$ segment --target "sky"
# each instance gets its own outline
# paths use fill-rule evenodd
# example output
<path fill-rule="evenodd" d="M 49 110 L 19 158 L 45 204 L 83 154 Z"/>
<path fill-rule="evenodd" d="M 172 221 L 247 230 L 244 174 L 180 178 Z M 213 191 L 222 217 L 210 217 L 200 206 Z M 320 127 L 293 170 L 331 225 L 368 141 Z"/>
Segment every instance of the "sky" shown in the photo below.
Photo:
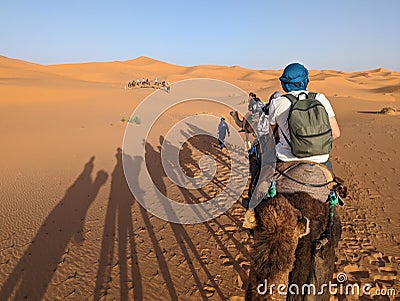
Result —
<path fill-rule="evenodd" d="M 366 0 L 358 1 L 344 0 L 326 1 L 322 0 L 282 1 L 232 1 L 174 1 L 142 0 L 138 1 L 46 0 L 27 1 L 23 0 L 0 0 L 0 55 L 43 64 L 73 63 L 101 61 L 129 60 L 139 56 L 146 56 L 173 64 L 188 66 L 205 64 L 239 66 L 255 69 L 283 69 L 289 62 L 299 61 L 311 69 L 330 69 L 346 71 L 360 71 L 382 67 L 400 72 L 400 0 Z"/>

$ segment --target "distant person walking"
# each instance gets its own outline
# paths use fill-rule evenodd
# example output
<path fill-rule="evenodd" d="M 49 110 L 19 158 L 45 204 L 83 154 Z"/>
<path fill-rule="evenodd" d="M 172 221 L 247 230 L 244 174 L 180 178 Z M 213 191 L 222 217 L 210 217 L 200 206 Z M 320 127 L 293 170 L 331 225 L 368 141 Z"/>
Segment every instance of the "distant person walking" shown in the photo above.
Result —
<path fill-rule="evenodd" d="M 230 134 L 229 128 L 228 124 L 225 121 L 225 119 L 226 118 L 222 117 L 218 126 L 218 142 L 221 149 L 223 149 L 225 145 L 226 132 L 227 133 L 229 138 Z"/>

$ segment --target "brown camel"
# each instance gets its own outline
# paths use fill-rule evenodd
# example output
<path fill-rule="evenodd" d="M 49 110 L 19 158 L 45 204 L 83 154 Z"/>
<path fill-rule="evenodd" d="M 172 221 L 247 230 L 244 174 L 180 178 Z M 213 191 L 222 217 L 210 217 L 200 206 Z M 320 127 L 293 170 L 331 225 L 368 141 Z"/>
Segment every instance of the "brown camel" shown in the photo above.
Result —
<path fill-rule="evenodd" d="M 243 127 L 243 122 L 244 120 L 239 117 L 238 111 L 231 111 L 230 114 L 235 122 L 235 123 L 241 130 Z M 247 122 L 246 121 L 245 132 L 248 133 L 253 134 L 254 132 L 254 131 L 251 125 Z"/>
<path fill-rule="evenodd" d="M 308 219 L 303 217 L 300 211 L 293 207 L 283 195 L 278 195 L 271 199 L 262 201 L 255 209 L 255 214 L 257 222 L 257 226 L 254 230 L 254 245 L 252 263 L 252 267 L 250 272 L 248 288 L 246 294 L 246 300 L 286 300 L 286 295 L 280 294 L 277 289 L 278 285 L 284 286 L 282 291 L 286 293 L 289 283 L 289 274 L 292 270 L 295 262 L 295 254 L 299 239 L 309 233 L 309 223 Z"/>
<path fill-rule="evenodd" d="M 245 129 L 245 135 L 246 145 L 249 150 L 251 148 L 251 144 L 249 134 L 253 134 L 254 136 L 255 131 L 254 133 L 254 129 L 252 128 L 257 126 L 258 120 L 254 120 L 253 123 L 253 127 L 252 127 L 249 122 L 246 122 Z M 230 114 L 238 127 L 241 129 L 243 128 L 243 124 L 244 120 L 243 119 L 241 120 L 239 116 L 238 111 L 231 111 Z"/>
<path fill-rule="evenodd" d="M 328 205 L 312 197 L 308 193 L 302 192 L 279 194 L 273 198 L 262 202 L 255 208 L 256 226 L 254 230 L 254 246 L 252 264 L 246 296 L 246 300 L 311 300 L 326 301 L 331 297 L 326 287 L 322 294 L 317 295 L 323 284 L 327 284 L 332 280 L 335 258 L 335 249 L 341 234 L 340 220 L 335 213 L 332 233 L 327 242 L 319 251 L 314 247 L 328 227 L 329 215 L 329 209 Z M 309 217 L 309 234 L 304 229 L 304 220 Z M 280 283 L 286 287 L 280 289 L 288 294 L 286 295 L 278 293 Z M 308 291 L 302 291 L 306 284 L 314 286 Z M 257 290 L 257 287 L 266 294 L 261 296 Z M 277 285 L 269 290 L 272 284 Z"/>

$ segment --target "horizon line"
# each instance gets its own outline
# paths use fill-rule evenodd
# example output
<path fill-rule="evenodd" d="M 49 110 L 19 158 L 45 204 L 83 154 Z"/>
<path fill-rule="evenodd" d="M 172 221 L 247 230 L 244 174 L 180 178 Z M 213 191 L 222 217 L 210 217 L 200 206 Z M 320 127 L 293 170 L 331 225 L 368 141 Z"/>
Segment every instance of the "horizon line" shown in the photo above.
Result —
<path fill-rule="evenodd" d="M 90 61 L 85 61 L 63 62 L 57 63 L 45 64 L 38 62 L 15 57 L 5 56 L 7 55 L 0 54 L 0 58 L 2 57 L 8 59 L 44 66 L 72 65 L 88 64 L 105 63 L 113 63 L 117 62 L 124 63 L 141 59 L 147 59 L 152 61 L 179 67 L 189 68 L 193 67 L 210 66 L 230 68 L 237 67 L 244 69 L 256 71 L 281 71 L 285 68 L 275 69 L 265 69 L 251 68 L 245 67 L 238 65 L 201 64 L 193 65 L 182 65 L 160 60 L 149 56 L 142 55 L 134 58 L 122 60 L 112 60 L 96 61 L 98 60 Z M 384 67 L 376 67 L 371 69 L 356 70 L 350 71 L 345 71 L 332 68 L 324 69 L 318 69 L 308 68 L 308 70 L 313 71 L 333 71 L 345 73 L 370 72 L 375 71 L 379 71 L 384 70 L 388 72 L 394 72 L 398 73 L 399 71 L 395 71 L 391 69 Z M 298 61 L 292 61 L 287 63 L 287 65 L 294 62 L 300 62 Z"/>

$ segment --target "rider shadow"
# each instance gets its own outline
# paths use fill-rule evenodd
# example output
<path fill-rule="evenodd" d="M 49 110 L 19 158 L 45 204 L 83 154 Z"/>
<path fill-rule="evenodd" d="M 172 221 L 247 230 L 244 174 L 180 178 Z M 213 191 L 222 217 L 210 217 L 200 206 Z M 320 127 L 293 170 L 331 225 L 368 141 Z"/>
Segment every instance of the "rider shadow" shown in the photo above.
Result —
<path fill-rule="evenodd" d="M 179 247 L 188 264 L 188 267 L 195 281 L 201 295 L 202 300 L 208 300 L 208 299 L 203 289 L 203 284 L 192 262 L 193 260 L 190 256 L 190 251 L 192 252 L 203 268 L 206 268 L 192 240 L 183 225 L 170 222 L 169 224 Z M 159 146 L 159 150 L 154 149 L 149 143 L 146 143 L 146 160 L 148 163 L 148 167 L 150 175 L 157 188 L 166 196 L 166 187 L 163 178 L 168 178 L 162 167 L 161 156 L 161 149 Z M 176 216 L 171 208 L 164 202 L 162 202 L 165 211 L 171 220 L 176 220 Z M 161 136 L 159 141 L 164 143 L 162 147 L 174 147 Z M 214 280 L 210 272 L 206 269 L 207 276 L 210 280 L 214 281 Z M 221 291 L 217 288 L 217 292 L 221 295 L 221 299 L 225 299 Z M 172 299 L 171 291 L 170 293 L 172 300 L 178 300 L 173 298 Z M 165 280 L 165 275 L 163 275 Z"/>
<path fill-rule="evenodd" d="M 68 189 L 63 198 L 50 213 L 39 229 L 36 235 L 32 240 L 29 246 L 12 272 L 4 284 L 0 292 L 0 300 L 9 300 L 15 290 L 14 300 L 21 300 L 25 299 L 34 300 L 41 300 L 46 292 L 48 286 L 54 274 L 62 260 L 66 248 L 69 242 L 74 241 L 80 243 L 83 239 L 84 223 L 87 212 L 90 206 L 95 199 L 101 187 L 106 181 L 108 177 L 107 173 L 103 171 L 98 172 L 93 182 L 91 175 L 94 168 L 94 156 L 85 165 L 82 172 L 75 181 Z"/>
<path fill-rule="evenodd" d="M 132 217 L 132 207 L 134 199 L 126 182 L 123 167 L 123 157 L 122 150 L 118 147 L 116 156 L 117 162 L 112 173 L 111 186 L 109 200 L 105 220 L 105 224 L 103 232 L 103 237 L 95 288 L 94 300 L 98 300 L 107 294 L 108 283 L 111 278 L 111 270 L 114 268 L 113 263 L 114 253 L 116 253 L 118 266 L 120 274 L 119 278 L 120 282 L 120 300 L 128 300 L 129 289 L 133 287 L 134 300 L 143 300 L 142 279 L 138 263 L 138 259 Z M 130 156 L 124 155 L 124 161 L 136 170 L 140 170 L 142 159 L 141 157 L 136 157 L 132 160 Z M 129 285 L 130 281 L 127 258 L 131 258 L 130 271 L 132 281 L 132 285 Z M 117 248 L 114 241 L 118 242 Z M 128 249 L 130 254 L 126 254 Z"/>

